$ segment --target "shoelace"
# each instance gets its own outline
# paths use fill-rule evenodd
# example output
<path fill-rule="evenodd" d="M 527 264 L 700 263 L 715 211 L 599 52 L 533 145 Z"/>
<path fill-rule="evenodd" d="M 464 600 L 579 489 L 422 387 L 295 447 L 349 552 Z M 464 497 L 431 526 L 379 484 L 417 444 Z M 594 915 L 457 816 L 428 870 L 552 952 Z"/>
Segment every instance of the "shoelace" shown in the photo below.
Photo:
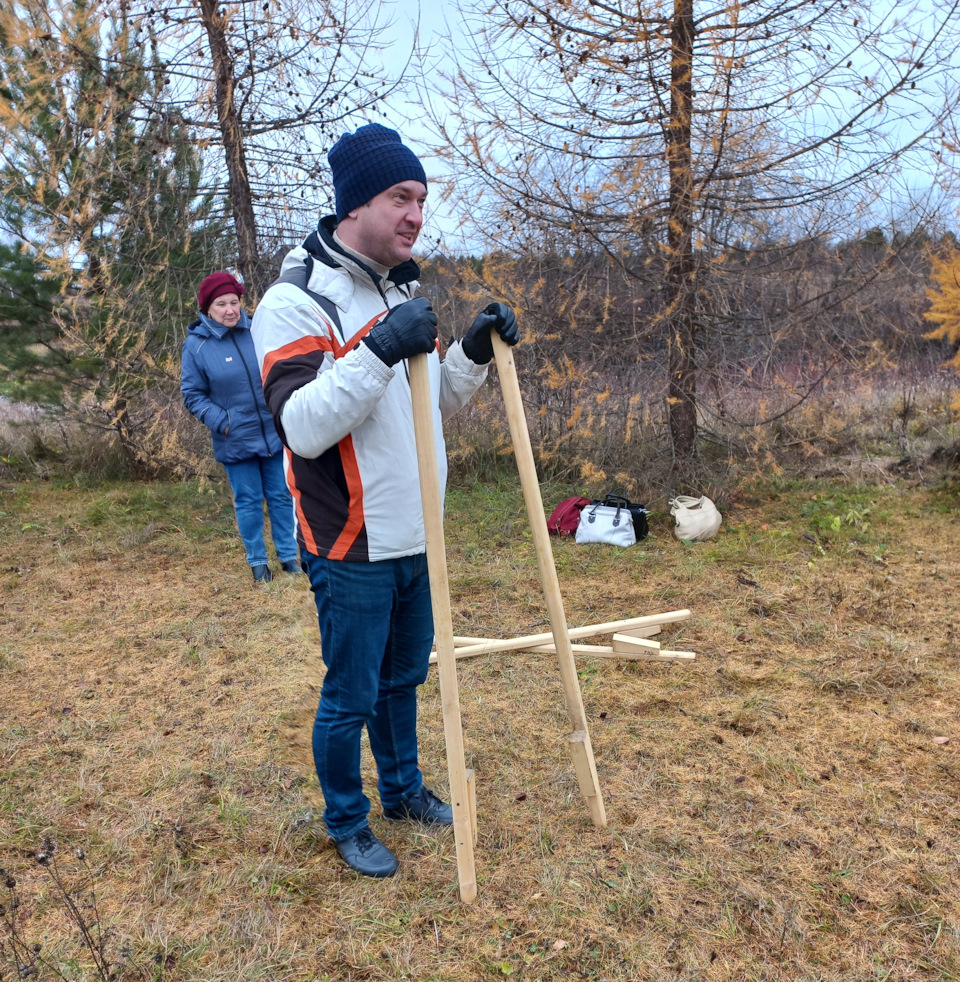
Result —
<path fill-rule="evenodd" d="M 378 843 L 370 828 L 366 827 L 357 833 L 357 846 L 360 853 L 364 855 L 376 847 Z"/>

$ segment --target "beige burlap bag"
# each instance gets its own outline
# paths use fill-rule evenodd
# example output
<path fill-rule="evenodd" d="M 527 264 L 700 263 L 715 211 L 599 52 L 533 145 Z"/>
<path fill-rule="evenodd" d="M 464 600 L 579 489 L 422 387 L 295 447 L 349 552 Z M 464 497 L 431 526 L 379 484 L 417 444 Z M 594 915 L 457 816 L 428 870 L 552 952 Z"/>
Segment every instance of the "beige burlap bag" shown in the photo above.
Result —
<path fill-rule="evenodd" d="M 676 519 L 675 535 L 678 539 L 694 541 L 709 539 L 716 534 L 722 522 L 722 517 L 712 500 L 705 496 L 697 497 L 678 495 L 669 502 L 671 515 Z"/>

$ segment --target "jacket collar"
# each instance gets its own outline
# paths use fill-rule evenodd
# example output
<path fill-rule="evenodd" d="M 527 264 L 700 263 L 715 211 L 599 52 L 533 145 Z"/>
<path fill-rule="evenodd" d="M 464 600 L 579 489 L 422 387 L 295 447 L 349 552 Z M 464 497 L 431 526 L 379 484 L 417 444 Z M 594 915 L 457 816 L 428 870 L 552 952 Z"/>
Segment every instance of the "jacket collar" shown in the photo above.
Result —
<path fill-rule="evenodd" d="M 226 336 L 230 329 L 214 320 L 202 312 L 198 312 L 198 318 L 188 326 L 188 332 L 203 337 L 213 337 L 220 339 Z M 251 323 L 250 318 L 245 310 L 241 310 L 240 319 L 233 329 L 249 330 Z"/>

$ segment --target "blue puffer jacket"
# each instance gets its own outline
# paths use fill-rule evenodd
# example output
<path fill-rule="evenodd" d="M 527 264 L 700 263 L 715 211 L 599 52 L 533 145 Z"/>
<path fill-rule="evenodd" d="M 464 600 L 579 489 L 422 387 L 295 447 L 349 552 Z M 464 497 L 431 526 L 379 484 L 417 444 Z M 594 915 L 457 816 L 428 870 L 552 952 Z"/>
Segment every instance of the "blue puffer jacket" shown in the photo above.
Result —
<path fill-rule="evenodd" d="M 188 333 L 183 345 L 181 369 L 181 389 L 187 409 L 212 431 L 215 460 L 227 464 L 258 457 L 268 457 L 281 452 L 282 446 L 263 396 L 257 358 L 250 330 L 250 317 L 241 311 L 241 319 L 232 330 L 203 314 L 187 328 Z"/>

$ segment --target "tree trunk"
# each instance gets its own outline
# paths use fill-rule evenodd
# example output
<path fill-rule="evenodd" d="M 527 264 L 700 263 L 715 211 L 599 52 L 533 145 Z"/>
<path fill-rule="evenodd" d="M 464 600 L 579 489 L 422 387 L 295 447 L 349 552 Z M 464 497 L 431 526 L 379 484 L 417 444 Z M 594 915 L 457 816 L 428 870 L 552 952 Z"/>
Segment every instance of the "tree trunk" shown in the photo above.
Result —
<path fill-rule="evenodd" d="M 219 127 L 228 171 L 230 203 L 235 224 L 238 252 L 238 265 L 250 301 L 254 306 L 269 285 L 269 276 L 261 259 L 257 240 L 256 223 L 246 162 L 242 131 L 234 99 L 235 78 L 233 57 L 225 36 L 223 16 L 219 13 L 217 0 L 199 0 L 203 25 L 207 33 L 215 76 L 215 96 Z"/>
<path fill-rule="evenodd" d="M 666 143 L 669 183 L 666 282 L 666 301 L 670 319 L 668 404 L 675 476 L 684 481 L 693 480 L 699 463 L 697 447 L 696 278 L 695 258 L 693 253 L 694 195 L 691 137 L 692 102 L 692 58 L 694 35 L 693 0 L 675 0 L 671 37 L 672 47 L 670 94 L 670 107 Z"/>

